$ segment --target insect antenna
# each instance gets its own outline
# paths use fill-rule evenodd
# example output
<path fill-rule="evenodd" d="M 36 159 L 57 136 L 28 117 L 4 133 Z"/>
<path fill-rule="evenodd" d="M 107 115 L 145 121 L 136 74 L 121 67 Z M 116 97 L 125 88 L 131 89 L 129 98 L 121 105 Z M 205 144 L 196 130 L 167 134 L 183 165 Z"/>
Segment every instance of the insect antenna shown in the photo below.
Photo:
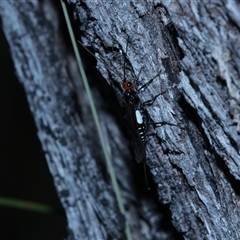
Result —
<path fill-rule="evenodd" d="M 86 47 L 78 40 L 78 43 L 90 54 L 95 58 L 98 60 L 102 61 L 104 63 L 101 59 L 98 58 Z"/>
<path fill-rule="evenodd" d="M 127 55 L 123 54 L 124 56 L 124 65 L 123 74 L 124 74 L 123 78 L 121 77 L 122 80 L 122 88 L 121 87 L 120 88 L 119 82 L 115 81 L 112 82 L 117 89 L 121 91 L 123 90 L 121 89 L 123 88 L 124 90 L 129 90 L 133 88 L 134 84 L 130 81 L 126 80 L 126 56 Z M 111 72 L 113 76 L 117 76 L 116 72 L 112 71 L 107 65 L 105 61 L 94 55 L 94 53 L 92 52 L 86 47 L 78 40 L 78 43 L 91 55 L 97 60 L 103 63 L 105 68 L 110 72 Z M 127 39 L 126 50 L 126 54 L 127 54 L 128 45 L 128 41 Z M 114 83 L 118 82 L 117 83 L 117 84 Z"/>
<path fill-rule="evenodd" d="M 124 72 L 123 81 L 126 81 L 126 69 L 125 71 L 126 67 L 126 57 L 124 54 L 124 63 L 123 68 L 124 66 Z M 127 55 L 128 46 L 128 42 L 127 40 L 126 49 L 126 53 Z"/>
<path fill-rule="evenodd" d="M 105 62 L 101 59 L 99 57 L 95 56 L 93 52 L 92 52 L 86 47 L 78 40 L 78 43 L 90 54 L 97 60 L 98 60 L 104 64 L 105 68 L 109 71 L 114 75 L 115 75 L 117 74 L 113 71 L 107 66 L 106 67 L 106 62 Z M 126 57 L 124 54 L 124 80 L 125 78 L 125 61 Z"/>

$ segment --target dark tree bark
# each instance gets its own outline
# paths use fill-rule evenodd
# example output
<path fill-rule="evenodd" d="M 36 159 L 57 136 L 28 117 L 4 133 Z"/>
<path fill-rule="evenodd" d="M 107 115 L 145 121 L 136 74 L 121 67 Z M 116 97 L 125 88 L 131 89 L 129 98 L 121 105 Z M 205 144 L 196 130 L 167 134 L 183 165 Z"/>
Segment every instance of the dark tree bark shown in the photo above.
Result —
<path fill-rule="evenodd" d="M 4 31 L 8 40 L 17 75 L 24 87 L 38 130 L 38 135 L 43 147 L 58 193 L 66 212 L 72 239 L 124 239 L 125 218 L 130 226 L 133 239 L 178 239 L 182 236 L 186 239 L 239 239 L 239 181 L 240 177 L 239 134 L 240 89 L 239 76 L 239 5 L 233 1 L 227 3 L 219 1 L 205 4 L 194 1 L 157 1 L 153 2 L 139 1 L 68 1 L 69 11 L 74 17 L 82 44 L 91 47 L 97 57 L 97 67 L 112 87 L 108 88 L 100 78 L 90 79 L 100 119 L 101 125 L 120 185 L 126 211 L 126 217 L 121 215 L 106 169 L 86 95 L 83 88 L 71 48 L 64 39 L 63 24 L 59 19 L 60 10 L 49 1 L 19 3 L 15 1 L 0 4 L 0 12 Z M 155 183 L 150 192 L 145 189 L 143 170 L 133 163 L 128 142 L 123 133 L 118 115 L 121 109 L 113 99 L 107 96 L 115 91 L 121 104 L 123 98 L 121 85 L 125 70 L 127 79 L 135 82 L 138 88 L 151 79 L 155 79 L 137 94 L 149 115 L 146 149 L 147 166 Z M 166 208 L 170 210 L 173 226 L 169 226 L 168 212 Z M 152 104 L 143 104 L 160 94 Z M 126 56 L 126 67 L 124 71 L 124 60 Z M 157 192 L 158 202 L 153 196 Z M 115 111 L 111 113 L 111 105 Z M 181 234 L 176 234 L 175 229 Z"/>

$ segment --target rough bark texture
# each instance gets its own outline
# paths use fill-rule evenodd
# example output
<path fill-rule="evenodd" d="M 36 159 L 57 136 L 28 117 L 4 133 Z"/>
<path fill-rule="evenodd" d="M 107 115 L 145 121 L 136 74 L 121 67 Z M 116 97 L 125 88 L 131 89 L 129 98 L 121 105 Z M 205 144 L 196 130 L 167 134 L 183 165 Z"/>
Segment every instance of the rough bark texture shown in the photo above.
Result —
<path fill-rule="evenodd" d="M 239 193 L 240 167 L 239 144 L 239 104 L 240 100 L 239 61 L 239 35 L 240 20 L 238 16 L 240 8 L 235 2 L 218 1 L 206 4 L 194 1 L 90 1 L 68 0 L 70 12 L 74 13 L 76 24 L 82 35 L 81 40 L 84 45 L 91 46 L 97 57 L 98 68 L 112 87 L 108 93 L 115 91 L 121 103 L 122 97 L 121 85 L 124 75 L 124 54 L 126 58 L 126 78 L 134 81 L 139 88 L 151 79 L 157 77 L 138 94 L 142 104 L 164 91 L 151 105 L 144 105 L 150 117 L 146 148 L 147 164 L 155 184 L 150 193 L 145 190 L 143 171 L 137 169 L 130 157 L 129 146 L 116 119 L 121 109 L 100 90 L 107 87 L 101 79 L 91 80 L 92 86 L 102 125 L 121 188 L 133 239 L 176 239 L 182 236 L 186 239 L 239 239 Z M 17 75 L 24 86 L 47 160 L 62 202 L 65 207 L 72 239 L 124 239 L 124 220 L 120 214 L 104 164 L 88 104 L 71 50 L 63 40 L 63 22 L 59 23 L 58 9 L 48 1 L 19 3 L 7 1 L 0 5 L 3 28 L 9 43 Z M 165 226 L 170 222 L 165 209 L 170 209 L 174 228 Z M 158 194 L 159 203 L 155 201 L 154 193 Z M 114 106 L 114 115 L 110 110 Z M 174 227 L 180 234 L 176 235 Z"/>

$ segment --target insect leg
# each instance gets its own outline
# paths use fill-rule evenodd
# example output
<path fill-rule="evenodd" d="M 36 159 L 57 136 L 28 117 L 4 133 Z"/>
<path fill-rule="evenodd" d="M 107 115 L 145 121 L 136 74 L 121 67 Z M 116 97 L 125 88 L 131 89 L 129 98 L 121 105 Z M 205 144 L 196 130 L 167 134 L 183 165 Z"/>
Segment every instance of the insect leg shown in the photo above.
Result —
<path fill-rule="evenodd" d="M 144 106 L 149 106 L 153 104 L 154 102 L 159 96 L 164 94 L 169 91 L 169 90 L 174 88 L 175 87 L 176 87 L 175 83 L 173 86 L 163 92 L 160 93 L 155 96 L 150 100 L 148 100 L 141 104 Z"/>
<path fill-rule="evenodd" d="M 147 86 L 154 80 L 158 77 L 156 76 L 160 76 L 158 75 L 160 74 L 162 70 L 160 70 L 155 76 L 146 83 L 140 87 L 137 91 L 139 92 L 144 91 Z"/>

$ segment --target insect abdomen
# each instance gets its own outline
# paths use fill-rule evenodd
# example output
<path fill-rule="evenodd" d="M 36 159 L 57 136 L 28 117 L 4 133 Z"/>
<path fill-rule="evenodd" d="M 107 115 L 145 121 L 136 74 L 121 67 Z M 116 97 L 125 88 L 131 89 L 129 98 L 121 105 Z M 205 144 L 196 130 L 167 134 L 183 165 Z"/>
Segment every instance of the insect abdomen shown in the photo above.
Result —
<path fill-rule="evenodd" d="M 138 131 L 142 142 L 145 143 L 146 128 L 145 126 L 144 117 L 142 111 L 137 109 L 136 111 L 135 109 L 136 122 L 137 120 L 138 127 Z"/>

